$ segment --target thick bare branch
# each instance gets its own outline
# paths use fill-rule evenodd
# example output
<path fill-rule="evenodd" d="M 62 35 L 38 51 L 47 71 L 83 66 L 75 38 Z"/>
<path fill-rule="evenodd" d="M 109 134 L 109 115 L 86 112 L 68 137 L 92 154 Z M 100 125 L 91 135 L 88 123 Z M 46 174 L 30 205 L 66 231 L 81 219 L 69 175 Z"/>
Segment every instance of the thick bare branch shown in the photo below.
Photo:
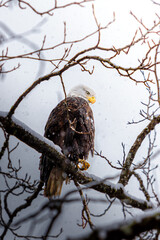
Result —
<path fill-rule="evenodd" d="M 142 233 L 153 229 L 160 229 L 160 211 L 154 211 L 150 210 L 150 211 L 142 216 L 138 216 L 138 218 L 134 218 L 130 221 L 125 222 L 123 223 L 121 222 L 112 224 L 102 228 L 98 228 L 86 237 L 80 238 L 77 239 L 79 240 L 94 240 L 92 239 L 101 240 L 110 240 L 112 239 L 117 240 L 128 239 L 132 239 Z M 74 240 L 73 237 L 72 240 Z"/>
<path fill-rule="evenodd" d="M 132 164 L 136 154 L 142 143 L 146 136 L 154 129 L 156 125 L 160 123 L 160 115 L 158 116 L 153 118 L 150 122 L 142 131 L 137 137 L 134 143 L 130 149 L 123 166 L 123 169 L 120 176 L 119 183 L 121 183 L 125 186 L 128 182 L 131 175 L 130 174 L 130 168 Z"/>

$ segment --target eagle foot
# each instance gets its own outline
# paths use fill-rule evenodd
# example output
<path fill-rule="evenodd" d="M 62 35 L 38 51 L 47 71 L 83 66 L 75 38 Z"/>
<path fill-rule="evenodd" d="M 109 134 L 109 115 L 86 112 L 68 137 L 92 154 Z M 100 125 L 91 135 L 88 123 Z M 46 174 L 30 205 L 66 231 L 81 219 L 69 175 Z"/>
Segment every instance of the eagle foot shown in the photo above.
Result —
<path fill-rule="evenodd" d="M 79 159 L 78 162 L 77 166 L 81 171 L 86 170 L 90 167 L 90 165 L 87 161 L 83 159 Z M 79 164 L 80 164 L 80 165 L 79 166 Z"/>

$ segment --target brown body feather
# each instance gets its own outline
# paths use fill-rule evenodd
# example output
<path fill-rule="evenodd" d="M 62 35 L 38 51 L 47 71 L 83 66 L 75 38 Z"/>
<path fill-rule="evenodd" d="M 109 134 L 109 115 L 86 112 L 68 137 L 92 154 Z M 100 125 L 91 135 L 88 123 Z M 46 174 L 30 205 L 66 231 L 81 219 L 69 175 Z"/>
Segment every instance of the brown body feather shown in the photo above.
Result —
<path fill-rule="evenodd" d="M 90 151 L 93 156 L 94 148 L 94 136 L 95 132 L 93 114 L 88 102 L 82 98 L 78 97 L 69 97 L 65 100 L 61 101 L 52 111 L 50 115 L 46 124 L 44 136 L 52 141 L 61 147 L 63 154 L 67 156 L 71 161 L 78 162 L 78 159 L 87 159 Z M 64 181 L 63 172 L 61 169 L 57 168 L 56 164 L 52 163 L 43 153 L 40 164 L 41 179 L 45 184 L 45 195 L 49 197 L 53 195 L 55 196 L 60 195 L 63 182 Z"/>

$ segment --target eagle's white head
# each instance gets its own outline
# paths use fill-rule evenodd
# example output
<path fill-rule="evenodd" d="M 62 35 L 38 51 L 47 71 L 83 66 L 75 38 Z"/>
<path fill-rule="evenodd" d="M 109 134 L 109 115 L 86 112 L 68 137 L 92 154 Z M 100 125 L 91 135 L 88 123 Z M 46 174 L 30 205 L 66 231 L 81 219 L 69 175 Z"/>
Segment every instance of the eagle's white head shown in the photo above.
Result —
<path fill-rule="evenodd" d="M 81 97 L 86 100 L 90 103 L 92 103 L 92 104 L 96 102 L 96 95 L 94 91 L 90 88 L 84 85 L 79 85 L 77 86 L 72 89 L 71 90 L 68 95 L 68 97 L 72 97 L 73 96 L 77 97 Z"/>

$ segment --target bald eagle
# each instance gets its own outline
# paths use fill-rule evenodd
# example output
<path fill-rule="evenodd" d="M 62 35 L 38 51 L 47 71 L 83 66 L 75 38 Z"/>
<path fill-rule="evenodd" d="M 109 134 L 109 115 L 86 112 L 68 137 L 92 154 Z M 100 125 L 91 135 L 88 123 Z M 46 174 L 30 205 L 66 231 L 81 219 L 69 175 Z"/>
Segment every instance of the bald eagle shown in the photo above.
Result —
<path fill-rule="evenodd" d="M 83 85 L 79 85 L 71 90 L 67 97 L 63 100 L 54 108 L 50 114 L 47 122 L 45 128 L 45 132 L 44 136 L 52 141 L 61 148 L 62 152 L 65 156 L 76 164 L 81 170 L 85 170 L 89 167 L 89 163 L 85 161 L 88 157 L 90 151 L 93 157 L 94 147 L 94 141 L 95 131 L 93 113 L 90 107 L 89 103 L 95 103 L 96 100 L 94 91 L 91 89 Z M 65 179 L 65 174 L 61 169 L 56 166 L 56 163 L 51 162 L 48 157 L 47 158 L 44 153 L 41 158 L 40 165 L 40 179 L 45 183 L 44 195 L 48 197 L 55 196 L 59 196 L 61 192 L 63 182 Z M 78 164 L 81 163 L 81 169 Z"/>

